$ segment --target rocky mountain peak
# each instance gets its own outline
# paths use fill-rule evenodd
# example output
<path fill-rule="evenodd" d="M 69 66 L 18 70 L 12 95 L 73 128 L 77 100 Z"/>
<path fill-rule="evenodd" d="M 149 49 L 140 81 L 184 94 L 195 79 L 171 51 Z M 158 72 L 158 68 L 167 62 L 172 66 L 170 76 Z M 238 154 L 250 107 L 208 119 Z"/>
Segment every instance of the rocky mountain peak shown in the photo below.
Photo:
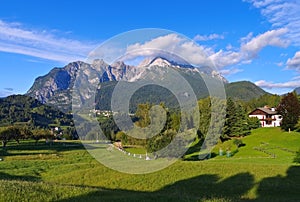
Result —
<path fill-rule="evenodd" d="M 163 76 L 166 67 L 174 68 L 175 69 L 182 74 L 191 76 L 191 78 L 195 75 L 204 74 L 217 79 L 227 82 L 226 79 L 216 72 L 212 71 L 203 71 L 200 69 L 187 64 L 183 64 L 179 62 L 174 62 L 175 60 L 169 60 L 163 57 L 157 57 L 153 58 L 147 58 L 140 63 L 140 65 L 136 66 L 127 65 L 122 61 L 118 61 L 110 65 L 101 59 L 95 60 L 90 64 L 80 61 L 72 62 L 65 66 L 66 67 L 52 69 L 47 75 L 39 77 L 36 79 L 33 85 L 26 94 L 37 99 L 43 103 L 58 106 L 68 106 L 70 109 L 70 105 L 72 98 L 72 89 L 76 80 L 77 75 L 81 74 L 78 84 L 88 87 L 89 86 L 97 86 L 99 82 L 120 81 L 120 80 L 132 82 L 142 79 L 152 70 L 157 78 Z M 91 95 L 92 89 L 85 89 L 84 93 L 79 96 L 84 100 L 89 99 Z"/>
<path fill-rule="evenodd" d="M 170 61 L 164 58 L 160 57 L 157 57 L 152 60 L 150 62 L 147 66 L 155 66 L 166 67 L 170 67 L 172 65 Z"/>
<path fill-rule="evenodd" d="M 93 60 L 93 61 L 91 65 L 94 67 L 99 67 L 108 66 L 104 60 L 102 59 L 97 59 Z"/>
<path fill-rule="evenodd" d="M 122 61 L 117 61 L 110 65 L 112 68 L 121 69 L 125 68 L 127 65 Z"/>

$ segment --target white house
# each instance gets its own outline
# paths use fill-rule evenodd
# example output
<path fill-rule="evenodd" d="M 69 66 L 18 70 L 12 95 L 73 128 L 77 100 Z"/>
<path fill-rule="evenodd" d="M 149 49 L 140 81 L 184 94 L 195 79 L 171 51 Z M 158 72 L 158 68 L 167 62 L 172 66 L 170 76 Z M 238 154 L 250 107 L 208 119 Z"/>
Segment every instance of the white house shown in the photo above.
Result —
<path fill-rule="evenodd" d="M 281 125 L 282 117 L 276 110 L 275 108 L 269 108 L 268 106 L 264 106 L 266 107 L 256 109 L 250 113 L 249 112 L 249 117 L 257 117 L 260 121 L 262 127 L 276 127 Z"/>

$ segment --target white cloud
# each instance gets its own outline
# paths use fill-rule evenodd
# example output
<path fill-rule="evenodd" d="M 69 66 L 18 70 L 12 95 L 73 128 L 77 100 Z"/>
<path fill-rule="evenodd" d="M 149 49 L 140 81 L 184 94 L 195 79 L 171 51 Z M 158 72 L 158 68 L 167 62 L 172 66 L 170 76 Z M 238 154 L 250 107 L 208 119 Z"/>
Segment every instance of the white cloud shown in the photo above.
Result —
<path fill-rule="evenodd" d="M 271 30 L 257 36 L 253 38 L 253 34 L 251 33 L 247 36 L 241 39 L 242 43 L 238 51 L 225 51 L 221 50 L 209 56 L 209 57 L 215 64 L 216 68 L 221 68 L 237 64 L 247 62 L 245 63 L 250 63 L 253 59 L 257 57 L 258 54 L 263 48 L 268 46 L 287 47 L 289 42 L 281 37 L 286 33 L 287 29 L 278 29 L 276 30 Z"/>
<path fill-rule="evenodd" d="M 300 14 L 299 16 L 300 10 L 300 1 L 298 0 L 244 0 L 250 3 L 255 7 L 261 10 L 261 14 L 271 23 L 274 28 L 286 28 L 289 30 L 286 34 L 287 38 L 289 38 L 294 44 L 299 46 L 300 44 Z"/>
<path fill-rule="evenodd" d="M 287 61 L 286 66 L 287 64 L 287 69 L 293 69 L 299 72 L 300 72 L 300 51 L 296 52 L 293 58 L 289 58 Z"/>
<path fill-rule="evenodd" d="M 152 56 L 158 53 L 159 51 L 164 52 L 168 52 L 179 56 L 194 65 L 202 66 L 208 65 L 212 63 L 216 68 L 220 70 L 226 67 L 242 63 L 250 63 L 252 59 L 254 59 L 263 48 L 267 46 L 272 46 L 285 47 L 288 45 L 288 41 L 281 38 L 284 33 L 286 33 L 286 29 L 279 29 L 275 30 L 271 30 L 257 36 L 253 38 L 253 33 L 250 33 L 247 37 L 242 38 L 242 42 L 240 48 L 236 49 L 231 46 L 229 50 L 220 50 L 216 52 L 210 48 L 195 44 L 187 39 L 176 34 L 170 34 L 163 36 L 158 37 L 144 43 L 138 43 L 128 46 L 126 51 L 127 59 L 130 59 L 139 56 Z"/>
<path fill-rule="evenodd" d="M 3 88 L 5 89 L 0 89 L 0 98 L 6 97 L 10 95 L 17 93 L 13 91 L 15 90 L 12 88 Z"/>
<path fill-rule="evenodd" d="M 31 56 L 55 61 L 64 62 L 64 63 L 76 60 L 82 60 L 86 57 L 88 53 L 96 47 L 95 44 L 88 42 L 81 42 L 79 41 L 56 36 L 50 32 L 46 31 L 42 31 L 25 28 L 19 23 L 14 22 L 10 23 L 0 20 L 0 51 L 5 52 L 15 53 L 27 55 Z"/>
<path fill-rule="evenodd" d="M 286 53 L 282 53 L 281 52 L 280 57 L 285 57 L 289 55 Z"/>
<path fill-rule="evenodd" d="M 235 68 L 229 68 L 231 69 L 226 69 L 220 70 L 220 73 L 224 76 L 232 75 L 243 71 L 243 69 Z"/>
<path fill-rule="evenodd" d="M 160 55 L 166 53 L 170 53 L 180 57 L 185 60 L 192 64 L 200 66 L 207 65 L 208 62 L 207 55 L 212 51 L 208 48 L 203 47 L 205 46 L 200 46 L 190 41 L 183 37 L 176 34 L 169 34 L 162 36 L 158 37 L 144 43 L 138 43 L 128 46 L 126 52 L 126 59 L 130 59 L 139 56 L 154 56 L 158 54 Z"/>
<path fill-rule="evenodd" d="M 209 59 L 213 61 L 214 65 L 219 69 L 240 63 L 243 59 L 243 56 L 241 52 L 227 51 L 225 51 L 221 50 L 209 56 Z"/>
<path fill-rule="evenodd" d="M 220 69 L 241 63 L 248 62 L 255 58 L 261 49 L 267 46 L 274 46 L 285 47 L 288 42 L 280 37 L 288 30 L 284 29 L 278 29 L 269 31 L 255 37 L 251 33 L 241 39 L 241 46 L 237 48 L 230 46 L 229 50 L 221 50 L 215 51 L 210 48 L 198 45 L 177 34 L 170 34 L 155 38 L 142 44 L 138 43 L 127 46 L 126 57 L 132 58 L 136 56 L 151 56 L 159 51 L 172 53 L 179 56 L 188 61 L 192 64 L 200 66 L 204 66 L 214 64 L 216 68 Z M 76 60 L 81 60 L 85 59 L 88 53 L 96 47 L 96 44 L 88 43 L 56 36 L 50 32 L 23 28 L 20 23 L 8 23 L 0 20 L 0 51 L 27 55 L 36 57 L 65 63 Z M 213 34 L 205 36 L 196 35 L 197 40 L 202 40 L 223 39 L 224 35 Z"/>
<path fill-rule="evenodd" d="M 300 76 L 296 76 L 291 79 L 293 80 L 300 80 Z"/>
<path fill-rule="evenodd" d="M 287 31 L 288 30 L 284 28 L 280 28 L 282 29 L 272 30 L 268 31 L 253 38 L 248 42 L 244 44 L 242 44 L 241 49 L 241 50 L 245 55 L 246 58 L 251 59 L 255 58 L 260 51 L 265 47 L 268 46 L 287 47 L 289 43 L 289 41 L 284 39 L 282 39 L 282 37 Z"/>
<path fill-rule="evenodd" d="M 274 63 L 279 67 L 285 66 L 284 65 L 284 63 L 282 62 L 278 62 L 280 63 Z"/>
<path fill-rule="evenodd" d="M 213 33 L 215 34 L 205 35 L 196 35 L 193 39 L 193 40 L 198 41 L 206 41 L 218 39 L 224 39 L 224 35 L 217 34 Z"/>
<path fill-rule="evenodd" d="M 270 89 L 277 89 L 277 93 L 278 91 L 279 93 L 280 89 L 287 91 L 291 91 L 298 87 L 300 87 L 300 76 L 295 76 L 292 80 L 285 82 L 278 82 L 278 83 L 270 81 L 262 80 L 255 82 L 255 84 L 263 88 Z M 286 69 L 292 69 L 297 71 L 300 72 L 300 51 L 296 52 L 293 58 L 289 58 L 286 63 Z M 282 66 L 285 64 L 281 62 L 276 65 L 280 66 Z"/>
<path fill-rule="evenodd" d="M 234 49 L 234 47 L 230 44 L 229 43 L 226 47 L 226 50 L 229 51 Z"/>
<path fill-rule="evenodd" d="M 270 89 L 277 88 L 288 88 L 292 89 L 296 88 L 300 86 L 300 80 L 294 80 L 286 82 L 282 82 L 276 83 L 270 81 L 260 80 L 255 82 L 256 85 L 261 87 L 264 88 Z"/>
<path fill-rule="evenodd" d="M 254 39 L 254 35 L 253 32 L 249 32 L 251 33 L 248 33 L 248 35 L 244 37 L 241 38 L 240 41 L 242 44 L 249 42 L 253 37 Z"/>

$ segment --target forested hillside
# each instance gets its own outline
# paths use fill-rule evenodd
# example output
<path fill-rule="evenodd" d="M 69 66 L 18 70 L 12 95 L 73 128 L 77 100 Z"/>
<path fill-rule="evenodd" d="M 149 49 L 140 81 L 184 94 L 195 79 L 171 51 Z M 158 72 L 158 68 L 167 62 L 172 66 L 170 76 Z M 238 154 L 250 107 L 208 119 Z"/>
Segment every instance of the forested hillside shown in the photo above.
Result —
<path fill-rule="evenodd" d="M 53 107 L 48 106 L 41 103 L 35 99 L 28 96 L 20 95 L 13 95 L 6 98 L 0 99 L 0 125 L 25 124 L 31 126 L 46 127 L 50 124 L 65 125 L 72 125 L 72 116 L 64 113 Z"/>

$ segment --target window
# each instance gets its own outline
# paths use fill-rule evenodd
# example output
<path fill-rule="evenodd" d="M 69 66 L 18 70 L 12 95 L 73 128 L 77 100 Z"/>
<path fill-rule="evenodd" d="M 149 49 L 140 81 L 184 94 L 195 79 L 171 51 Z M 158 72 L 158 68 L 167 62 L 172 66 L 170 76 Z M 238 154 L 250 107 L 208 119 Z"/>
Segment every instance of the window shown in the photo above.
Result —
<path fill-rule="evenodd" d="M 266 124 L 269 125 L 273 124 L 272 123 L 272 116 L 271 115 L 267 115 L 265 121 L 266 119 Z"/>

